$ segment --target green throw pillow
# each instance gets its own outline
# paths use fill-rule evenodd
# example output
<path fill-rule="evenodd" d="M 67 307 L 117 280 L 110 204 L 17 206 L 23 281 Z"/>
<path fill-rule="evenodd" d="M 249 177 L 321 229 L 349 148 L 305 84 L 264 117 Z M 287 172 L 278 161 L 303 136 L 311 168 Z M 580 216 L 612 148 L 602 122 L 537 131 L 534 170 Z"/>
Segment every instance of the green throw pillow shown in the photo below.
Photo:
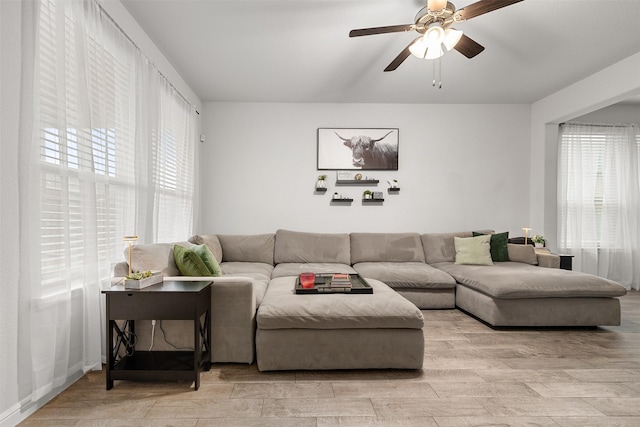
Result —
<path fill-rule="evenodd" d="M 482 236 L 463 238 L 455 236 L 454 239 L 454 244 L 456 255 L 455 260 L 455 264 L 470 265 L 493 265 L 490 252 L 490 245 L 491 235 L 480 235 Z"/>
<path fill-rule="evenodd" d="M 183 276 L 211 276 L 212 273 L 201 258 L 193 250 L 185 248 L 179 245 L 174 245 L 174 259 L 178 268 Z"/>
<path fill-rule="evenodd" d="M 500 233 L 491 234 L 490 246 L 491 248 L 490 250 L 492 261 L 497 262 L 502 262 L 509 261 L 508 251 L 508 247 L 507 245 L 509 232 L 504 232 Z M 484 235 L 484 233 L 477 232 L 473 232 L 473 236 L 477 236 Z"/>
<path fill-rule="evenodd" d="M 212 276 L 220 277 L 222 274 L 221 268 L 218 263 L 212 252 L 206 244 L 193 246 L 192 250 L 197 254 L 207 267 L 210 271 Z"/>

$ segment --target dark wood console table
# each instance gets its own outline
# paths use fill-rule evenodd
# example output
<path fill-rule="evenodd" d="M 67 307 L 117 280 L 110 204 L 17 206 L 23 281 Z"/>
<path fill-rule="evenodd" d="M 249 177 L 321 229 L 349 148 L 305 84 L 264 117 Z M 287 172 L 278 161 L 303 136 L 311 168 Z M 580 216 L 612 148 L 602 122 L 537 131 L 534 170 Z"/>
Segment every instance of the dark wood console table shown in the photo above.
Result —
<path fill-rule="evenodd" d="M 111 390 L 114 380 L 192 380 L 195 384 L 195 391 L 200 387 L 200 371 L 210 369 L 211 353 L 210 349 L 211 333 L 209 325 L 211 302 L 211 282 L 203 281 L 169 281 L 138 290 L 125 289 L 123 285 L 116 285 L 107 290 L 102 291 L 106 296 L 107 360 L 106 389 Z M 135 320 L 161 320 L 192 320 L 194 325 L 194 351 L 141 351 L 135 349 Z"/>

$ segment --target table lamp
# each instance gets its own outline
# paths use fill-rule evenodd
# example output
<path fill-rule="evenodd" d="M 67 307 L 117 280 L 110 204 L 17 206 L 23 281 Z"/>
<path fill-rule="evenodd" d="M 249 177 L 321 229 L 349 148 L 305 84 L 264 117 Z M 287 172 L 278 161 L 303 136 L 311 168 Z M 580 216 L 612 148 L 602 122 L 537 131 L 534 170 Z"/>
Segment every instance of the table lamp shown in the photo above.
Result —
<path fill-rule="evenodd" d="M 128 260 L 129 270 L 129 274 L 127 275 L 131 276 L 132 272 L 132 243 L 136 241 L 137 241 L 138 237 L 134 235 L 130 235 L 132 236 L 124 236 L 123 240 L 129 242 L 129 249 L 128 253 L 129 253 Z"/>
<path fill-rule="evenodd" d="M 531 229 L 530 227 L 524 227 L 523 230 L 525 234 L 524 241 L 525 246 L 527 243 L 528 245 L 528 234 Z"/>

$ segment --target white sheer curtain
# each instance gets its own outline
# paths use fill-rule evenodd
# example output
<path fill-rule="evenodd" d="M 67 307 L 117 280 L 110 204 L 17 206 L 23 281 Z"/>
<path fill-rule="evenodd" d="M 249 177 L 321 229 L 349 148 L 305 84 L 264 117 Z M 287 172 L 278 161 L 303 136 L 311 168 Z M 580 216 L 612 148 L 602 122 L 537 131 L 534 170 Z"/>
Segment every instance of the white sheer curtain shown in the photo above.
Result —
<path fill-rule="evenodd" d="M 25 23 L 21 120 L 20 185 L 21 238 L 20 305 L 26 309 L 21 313 L 19 350 L 20 368 L 20 398 L 27 403 L 49 398 L 88 370 L 100 368 L 104 353 L 103 303 L 100 290 L 109 287 L 113 265 L 123 259 L 123 235 L 138 234 L 141 242 L 184 240 L 191 234 L 194 214 L 196 127 L 194 110 L 93 0 L 41 0 L 23 3 L 23 19 Z"/>
<path fill-rule="evenodd" d="M 561 126 L 559 150 L 559 192 L 560 252 L 575 255 L 573 268 L 614 280 L 629 288 L 640 289 L 640 131 L 638 125 L 593 125 L 568 123 Z"/>

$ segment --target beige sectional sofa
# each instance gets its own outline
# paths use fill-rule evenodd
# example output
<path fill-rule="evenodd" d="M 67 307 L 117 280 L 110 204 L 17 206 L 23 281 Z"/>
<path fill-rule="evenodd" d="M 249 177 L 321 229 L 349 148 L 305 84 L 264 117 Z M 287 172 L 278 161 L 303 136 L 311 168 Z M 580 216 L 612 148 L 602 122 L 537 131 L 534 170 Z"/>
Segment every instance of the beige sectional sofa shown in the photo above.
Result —
<path fill-rule="evenodd" d="M 621 285 L 592 275 L 558 269 L 559 260 L 556 255 L 535 252 L 532 246 L 508 244 L 509 261 L 484 266 L 456 264 L 454 237 L 471 237 L 473 233 L 311 233 L 277 229 L 276 233 L 255 235 L 197 235 L 177 244 L 187 247 L 196 244 L 206 244 L 220 265 L 223 277 L 203 278 L 212 281 L 212 362 L 252 363 L 256 359 L 260 370 L 301 369 L 395 368 L 417 369 L 422 366 L 424 346 L 421 309 L 451 309 L 457 307 L 493 326 L 583 326 L 616 325 L 620 324 L 620 307 L 618 297 L 627 293 Z M 306 271 L 334 273 L 359 273 L 369 281 L 374 289 L 374 295 L 295 295 L 293 288 L 296 275 Z M 132 270 L 161 270 L 167 280 L 192 280 L 192 277 L 182 277 L 173 259 L 173 242 L 149 245 L 137 245 L 133 247 Z M 192 326 L 180 321 L 166 322 L 163 329 L 172 346 L 188 348 L 191 334 L 182 333 Z M 151 328 L 138 321 L 139 347 L 149 346 Z M 115 276 L 124 276 L 129 268 L 124 261 L 115 267 Z M 161 350 L 166 344 L 156 339 L 156 349 Z"/>

